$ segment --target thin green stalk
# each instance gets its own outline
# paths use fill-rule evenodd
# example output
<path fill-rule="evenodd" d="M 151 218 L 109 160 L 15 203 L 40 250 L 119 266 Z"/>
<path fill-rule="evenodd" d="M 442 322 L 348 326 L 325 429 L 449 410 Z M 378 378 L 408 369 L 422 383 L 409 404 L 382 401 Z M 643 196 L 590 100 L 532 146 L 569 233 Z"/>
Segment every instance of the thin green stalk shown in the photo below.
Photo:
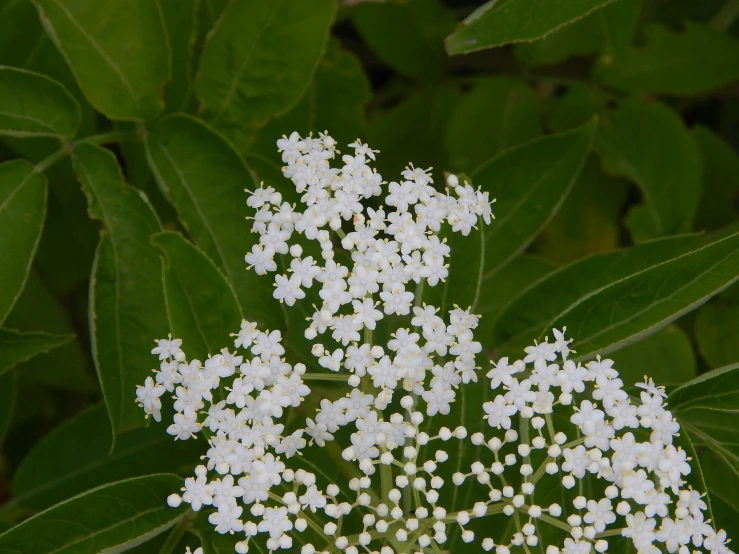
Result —
<path fill-rule="evenodd" d="M 192 510 L 187 510 L 171 530 L 166 540 L 160 549 L 158 554 L 172 554 L 184 535 L 190 527 L 194 513 Z"/>
<path fill-rule="evenodd" d="M 77 146 L 84 143 L 91 144 L 105 144 L 117 142 L 136 140 L 140 140 L 140 134 L 133 132 L 116 131 L 116 132 L 103 133 L 86 137 L 70 143 L 63 143 L 60 149 L 43 159 L 34 166 L 34 173 L 40 173 L 52 166 L 65 157 L 72 154 Z"/>

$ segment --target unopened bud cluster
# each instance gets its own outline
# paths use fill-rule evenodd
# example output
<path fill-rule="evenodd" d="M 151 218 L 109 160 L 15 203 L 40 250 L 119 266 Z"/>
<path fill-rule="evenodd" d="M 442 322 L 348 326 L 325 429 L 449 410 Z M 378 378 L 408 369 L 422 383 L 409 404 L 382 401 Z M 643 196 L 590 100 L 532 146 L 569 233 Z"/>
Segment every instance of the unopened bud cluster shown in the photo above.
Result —
<path fill-rule="evenodd" d="M 288 363 L 280 331 L 263 330 L 245 320 L 229 346 L 203 360 L 188 360 L 178 339 L 160 339 L 152 352 L 160 358 L 160 368 L 137 389 L 137 402 L 159 422 L 165 393 L 173 395 L 175 415 L 167 431 L 182 441 L 204 432 L 209 445 L 203 462 L 168 501 L 174 507 L 186 501 L 195 512 L 208 507 L 208 520 L 219 533 L 233 533 L 236 552 L 269 551 L 392 554 L 446 551 L 453 544 L 476 543 L 499 554 L 542 548 L 547 554 L 607 552 L 611 541 L 630 539 L 638 552 L 728 553 L 726 534 L 715 530 L 705 515 L 707 506 L 700 493 L 686 484 L 690 459 L 680 444 L 679 425 L 666 408 L 664 390 L 648 380 L 640 384 L 639 399 L 630 397 L 610 360 L 597 359 L 583 366 L 569 359 L 571 341 L 554 329 L 554 338 L 528 347 L 522 360 L 501 359 L 481 378 L 477 364 L 482 347 L 473 334 L 480 318 L 459 307 L 443 310 L 423 303 L 423 287 L 433 287 L 448 276 L 449 245 L 438 238 L 443 226 L 465 235 L 492 218 L 489 196 L 450 175 L 443 193 L 435 188 L 429 170 L 406 168 L 401 181 L 387 184 L 369 164 L 377 153 L 358 141 L 350 145 L 355 154 L 342 156 L 343 167 L 330 167 L 338 152 L 331 136 L 301 138 L 295 133 L 278 141 L 286 176 L 293 181 L 303 212 L 270 187 L 253 190 L 246 204 L 255 210 L 253 229 L 260 237 L 245 260 L 258 274 L 275 273 L 274 297 L 293 307 L 315 283 L 320 305 L 314 306 L 305 329 L 315 360 Z M 443 424 L 460 394 L 472 387 L 486 399 L 476 406 L 463 397 L 465 413 L 485 418 L 481 431 Z M 307 384 L 312 379 L 337 381 L 332 393 L 316 397 Z M 389 338 L 383 345 L 373 343 L 381 319 Z"/>

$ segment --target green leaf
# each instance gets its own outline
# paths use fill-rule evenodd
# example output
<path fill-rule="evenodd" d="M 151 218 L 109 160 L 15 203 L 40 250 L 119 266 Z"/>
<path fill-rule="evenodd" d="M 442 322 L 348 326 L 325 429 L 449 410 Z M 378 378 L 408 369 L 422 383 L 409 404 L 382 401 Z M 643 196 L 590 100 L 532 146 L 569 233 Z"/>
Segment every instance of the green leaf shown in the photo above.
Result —
<path fill-rule="evenodd" d="M 216 266 L 201 252 L 176 232 L 163 232 L 152 237 L 152 242 L 163 251 L 166 263 L 163 260 L 162 271 L 169 318 L 173 333 L 178 338 L 183 340 L 183 348 L 191 359 L 196 358 L 204 360 L 207 355 L 214 355 L 218 353 L 231 342 L 229 335 L 237 332 L 243 316 L 232 290 Z"/>
<path fill-rule="evenodd" d="M 112 441 L 111 427 L 104 405 L 100 404 L 81 412 L 71 419 L 59 425 L 37 443 L 21 462 L 12 477 L 12 505 L 34 510 L 42 510 L 72 496 L 100 485 L 127 478 L 162 472 L 190 473 L 202 454 L 200 441 L 177 441 L 165 431 L 166 424 L 158 424 L 146 429 L 136 429 L 117 436 L 115 447 L 111 451 Z"/>
<path fill-rule="evenodd" d="M 200 6 L 200 0 L 159 0 L 161 7 L 169 41 L 171 53 L 171 79 L 166 86 L 164 99 L 167 111 L 172 112 L 185 111 L 188 102 L 192 97 L 192 83 L 195 69 L 194 50 L 197 39 L 198 13 Z"/>
<path fill-rule="evenodd" d="M 558 212 L 537 238 L 532 249 L 558 263 L 568 263 L 591 254 L 607 252 L 619 246 L 621 230 L 620 223 L 630 184 L 625 179 L 608 176 L 602 170 L 596 156 L 590 155 L 574 187 Z"/>
<path fill-rule="evenodd" d="M 19 363 L 29 360 L 35 356 L 49 351 L 74 339 L 74 335 L 57 335 L 41 332 L 25 332 L 9 329 L 0 328 L 0 374 L 4 373 Z"/>
<path fill-rule="evenodd" d="M 439 85 L 428 87 L 403 97 L 398 104 L 389 109 L 373 112 L 368 131 L 368 141 L 371 147 L 380 150 L 376 164 L 379 172 L 388 180 L 397 179 L 400 172 L 412 162 L 414 166 L 426 168 L 431 167 L 437 168 L 437 179 L 439 170 L 448 166 L 443 142 L 452 111 L 459 99 L 460 94 L 456 87 L 448 85 Z"/>
<path fill-rule="evenodd" d="M 736 205 L 737 197 L 739 197 L 739 157 L 730 144 L 708 128 L 698 124 L 693 130 L 693 135 L 696 141 L 703 160 L 702 167 L 702 193 L 695 219 L 695 229 L 713 230 L 733 222 L 739 214 Z"/>
<path fill-rule="evenodd" d="M 720 456 L 709 449 L 701 448 L 698 452 L 698 457 L 706 482 L 714 519 L 713 523 L 717 529 L 725 529 L 731 538 L 739 535 L 739 498 L 735 493 L 739 488 L 739 478 L 723 460 Z"/>
<path fill-rule="evenodd" d="M 438 0 L 410 0 L 402 3 L 390 2 L 377 3 L 369 2 L 361 3 L 352 9 L 352 21 L 363 40 L 382 61 L 400 74 L 410 78 L 423 79 L 435 79 L 443 73 L 446 57 L 442 39 L 454 29 L 456 19 L 453 12 Z"/>
<path fill-rule="evenodd" d="M 514 45 L 515 58 L 523 65 L 533 67 L 553 65 L 563 62 L 572 57 L 579 56 L 589 56 L 598 51 L 601 40 L 601 29 L 594 17 L 606 10 L 606 7 L 588 16 L 578 20 L 573 23 L 560 28 L 541 39 L 530 42 L 520 42 Z"/>
<path fill-rule="evenodd" d="M 736 418 L 739 413 L 739 363 L 710 371 L 675 389 L 668 397 L 668 406 L 681 424 L 688 432 L 696 444 L 705 446 L 715 452 L 733 472 L 739 478 L 739 444 L 736 439 Z"/>
<path fill-rule="evenodd" d="M 541 135 L 540 101 L 538 95 L 522 80 L 504 76 L 481 79 L 475 83 L 474 88 L 459 101 L 454 108 L 445 139 L 445 143 L 449 158 L 449 165 L 453 170 L 470 171 L 503 150 Z"/>
<path fill-rule="evenodd" d="M 12 528 L 0 536 L 0 554 L 77 554 L 83 552 L 124 551 L 172 527 L 186 511 L 186 506 L 174 509 L 167 506 L 165 499 L 170 494 L 178 490 L 182 482 L 181 478 L 167 474 L 157 474 L 117 482 L 99 487 L 62 502 Z"/>
<path fill-rule="evenodd" d="M 255 185 L 242 159 L 229 143 L 208 126 L 189 116 L 175 115 L 164 118 L 146 137 L 145 141 L 149 163 L 161 188 L 177 210 L 180 220 L 200 247 L 224 274 L 236 293 L 241 311 L 249 320 L 271 328 L 284 328 L 284 321 L 278 303 L 272 299 L 271 280 L 246 269 L 244 257 L 258 240 L 258 234 L 250 232 L 250 223 L 246 220 L 249 210 L 245 204 L 247 196 L 243 189 L 254 189 Z"/>
<path fill-rule="evenodd" d="M 690 338 L 677 324 L 668 326 L 639 342 L 626 346 L 609 355 L 614 361 L 614 365 L 618 370 L 621 378 L 627 386 L 643 381 L 645 373 L 658 384 L 671 387 L 679 385 L 689 381 L 697 376 L 697 359 Z"/>
<path fill-rule="evenodd" d="M 567 325 L 569 333 L 576 341 L 575 346 L 580 360 L 600 353 L 605 354 L 639 340 L 659 330 L 667 324 L 697 307 L 733 283 L 739 276 L 739 232 L 620 280 L 591 295 L 554 317 L 539 334 L 541 338 L 553 328 Z"/>
<path fill-rule="evenodd" d="M 94 365 L 87 345 L 85 329 L 84 335 L 51 350 L 47 353 L 38 355 L 16 367 L 15 372 L 22 376 L 23 381 L 33 383 L 37 386 L 87 393 L 99 391 L 99 387 L 94 371 Z M 77 330 L 70 320 L 75 314 L 70 314 L 44 284 L 37 269 L 31 272 L 22 293 L 4 324 L 5 328 L 10 328 L 25 332 L 43 331 L 57 335 L 75 335 Z M 82 287 L 77 294 L 84 295 L 85 291 Z M 87 273 L 90 267 L 85 267 Z"/>
<path fill-rule="evenodd" d="M 145 197 L 125 183 L 112 153 L 97 146 L 82 144 L 74 151 L 74 167 L 88 200 L 91 216 L 102 221 L 104 229 L 95 258 L 90 289 L 90 325 L 94 359 L 113 429 L 114 434 L 145 425 L 139 409 L 133 401 L 136 385 L 142 384 L 153 362 L 150 352 L 153 339 L 165 336 L 168 328 L 161 279 L 161 268 L 158 255 L 149 242 L 149 237 L 160 230 L 160 224 Z"/>
<path fill-rule="evenodd" d="M 454 32 L 445 41 L 447 52 L 452 55 L 469 53 L 510 43 L 530 41 L 546 37 L 550 33 L 585 16 L 594 11 L 608 4 L 614 0 L 574 0 L 554 5 L 546 0 L 511 0 L 505 1 L 491 0 L 479 8 L 463 21 Z"/>
<path fill-rule="evenodd" d="M 88 0 L 70 3 L 57 0 L 33 0 L 39 11 L 42 23 L 70 66 L 85 96 L 96 109 L 111 119 L 134 120 L 154 118 L 162 109 L 161 93 L 164 83 L 170 78 L 169 55 L 166 32 L 158 2 L 150 0 L 112 0 L 104 3 Z"/>
<path fill-rule="evenodd" d="M 25 67 L 30 57 L 34 54 L 40 38 L 43 33 L 36 10 L 30 2 L 18 0 L 0 0 L 0 65 L 5 65 L 17 67 Z"/>
<path fill-rule="evenodd" d="M 5 438 L 12 425 L 15 408 L 17 393 L 17 376 L 15 372 L 0 375 L 0 448 L 2 448 Z"/>
<path fill-rule="evenodd" d="M 312 84 L 298 104 L 286 114 L 271 121 L 259 130 L 257 137 L 251 145 L 246 155 L 249 168 L 257 172 L 261 180 L 285 194 L 285 186 L 294 187 L 281 173 L 282 161 L 277 153 L 276 140 L 283 135 L 289 136 L 295 130 L 302 136 L 326 130 L 339 144 L 342 149 L 350 143 L 366 134 L 366 123 L 365 106 L 371 96 L 370 84 L 359 59 L 352 53 L 342 49 L 338 40 L 332 37 L 328 44 L 326 52 L 317 70 Z"/>
<path fill-rule="evenodd" d="M 496 335 L 508 344 L 506 350 L 515 355 L 536 338 L 542 329 L 559 314 L 569 311 L 582 302 L 604 290 L 613 283 L 644 271 L 656 264 L 672 259 L 698 246 L 700 239 L 696 236 L 678 236 L 653 241 L 629 248 L 587 257 L 556 270 L 521 291 L 498 315 L 495 325 Z M 572 336 L 577 340 L 581 337 Z"/>
<path fill-rule="evenodd" d="M 253 2 L 249 0 L 232 0 L 224 10 L 204 46 L 195 85 L 205 116 L 213 126 L 226 134 L 241 151 L 252 141 L 255 129 L 273 117 L 287 111 L 297 102 L 309 83 L 323 52 L 329 27 L 333 20 L 334 0 L 281 0 L 274 2 Z"/>
<path fill-rule="evenodd" d="M 684 32 L 676 32 L 657 24 L 648 25 L 645 30 L 646 38 L 644 47 L 631 47 L 625 57 L 608 65 L 602 63 L 596 68 L 595 75 L 604 84 L 634 92 L 647 94 L 693 95 L 712 90 L 735 81 L 739 76 L 739 40 L 706 24 L 686 20 Z"/>
<path fill-rule="evenodd" d="M 632 100 L 624 103 L 615 111 L 603 117 L 596 143 L 596 147 L 608 172 L 629 178 L 640 187 L 644 203 L 632 208 L 627 217 L 627 226 L 638 241 L 690 230 L 700 196 L 701 163 L 699 151 L 694 139 L 677 113 L 660 103 Z"/>
<path fill-rule="evenodd" d="M 702 307 L 698 313 L 695 322 L 695 338 L 701 355 L 711 367 L 718 367 L 739 362 L 739 330 L 734 323 L 739 317 L 739 303 L 732 299 L 719 295 L 716 299 Z"/>
<path fill-rule="evenodd" d="M 571 132 L 540 138 L 501 153 L 472 172 L 471 176 L 476 186 L 479 186 L 497 200 L 493 211 L 501 216 L 485 229 L 486 256 L 483 275 L 487 277 L 494 274 L 522 252 L 556 213 L 577 179 L 589 152 L 596 128 L 595 120 Z"/>
<path fill-rule="evenodd" d="M 583 82 L 576 82 L 569 85 L 563 93 L 545 101 L 544 110 L 549 126 L 556 131 L 563 131 L 583 125 L 595 115 L 604 110 L 609 100 L 609 95 L 602 88 Z"/>
<path fill-rule="evenodd" d="M 20 294 L 26 281 L 34 255 L 40 239 L 45 216 L 47 192 L 46 180 L 44 176 L 35 172 L 33 166 L 22 160 L 15 160 L 0 164 L 0 237 L 0 324 L 4 321 Z"/>
<path fill-rule="evenodd" d="M 48 136 L 69 138 L 75 135 L 80 122 L 80 108 L 76 101 L 61 84 L 43 75 L 20 69 L 0 66 L 0 134 L 19 137 Z"/>

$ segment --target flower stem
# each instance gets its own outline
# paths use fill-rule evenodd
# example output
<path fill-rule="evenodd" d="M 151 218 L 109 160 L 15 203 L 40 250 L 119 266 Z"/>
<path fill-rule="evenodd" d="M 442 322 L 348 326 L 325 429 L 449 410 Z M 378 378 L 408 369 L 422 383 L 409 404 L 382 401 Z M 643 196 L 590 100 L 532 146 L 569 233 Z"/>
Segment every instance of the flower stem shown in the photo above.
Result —
<path fill-rule="evenodd" d="M 193 510 L 187 510 L 176 523 L 159 551 L 159 554 L 172 554 L 180 541 L 186 532 L 190 527 L 194 514 Z"/>

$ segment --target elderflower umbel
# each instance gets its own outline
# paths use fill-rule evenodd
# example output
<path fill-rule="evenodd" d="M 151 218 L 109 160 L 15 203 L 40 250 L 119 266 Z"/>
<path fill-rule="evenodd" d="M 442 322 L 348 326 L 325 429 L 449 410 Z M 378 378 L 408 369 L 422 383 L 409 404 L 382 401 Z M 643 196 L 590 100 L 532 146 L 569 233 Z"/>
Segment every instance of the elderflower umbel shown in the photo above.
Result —
<path fill-rule="evenodd" d="M 236 552 L 245 553 L 256 540 L 268 550 L 386 554 L 448 550 L 456 539 L 504 554 L 539 546 L 546 554 L 603 552 L 620 536 L 630 539 L 639 553 L 704 551 L 727 554 L 726 533 L 714 529 L 705 517 L 706 503 L 685 481 L 690 472 L 689 459 L 679 443 L 679 426 L 665 406 L 664 390 L 646 379 L 636 400 L 629 396 L 611 361 L 598 359 L 583 366 L 568 359 L 571 341 L 555 328 L 553 344 L 545 341 L 526 348 L 521 360 L 500 359 L 482 380 L 477 370 L 481 344 L 473 339 L 479 317 L 458 306 L 444 311 L 422 302 L 423 287 L 433 287 L 448 276 L 449 245 L 437 235 L 445 224 L 465 236 L 477 225 L 489 224 L 492 217 L 488 195 L 449 175 L 444 192 L 435 189 L 430 171 L 409 167 L 400 181 L 387 183 L 368 165 L 377 153 L 357 140 L 339 168 L 329 165 L 338 155 L 335 141 L 327 135 L 303 138 L 295 133 L 278 141 L 286 175 L 301 200 L 301 212 L 274 189 L 261 187 L 251 192 L 247 204 L 255 211 L 252 230 L 260 236 L 245 261 L 258 274 L 274 273 L 274 297 L 292 307 L 316 284 L 304 337 L 313 342 L 311 364 L 326 371 L 309 371 L 304 363 L 287 363 L 280 331 L 258 330 L 256 323 L 243 321 L 232 345 L 204 361 L 188 360 L 178 339 L 157 340 L 158 371 L 137 389 L 137 402 L 158 421 L 165 391 L 173 395 L 175 414 L 167 431 L 181 441 L 205 432 L 209 444 L 203 462 L 168 501 L 174 507 L 186 501 L 195 512 L 207 507 L 209 523 L 220 533 L 235 535 Z M 465 410 L 482 415 L 482 429 L 470 434 L 465 426 L 447 427 L 442 424 L 463 389 L 480 380 L 474 391 L 486 390 L 478 407 L 465 397 Z M 345 386 L 318 395 L 305 384 L 311 380 L 337 380 Z M 326 467 L 317 454 L 334 441 L 339 447 L 330 464 L 348 464 L 344 470 Z M 315 408 L 303 421 L 300 413 Z M 375 345 L 376 335 L 388 338 Z"/>

